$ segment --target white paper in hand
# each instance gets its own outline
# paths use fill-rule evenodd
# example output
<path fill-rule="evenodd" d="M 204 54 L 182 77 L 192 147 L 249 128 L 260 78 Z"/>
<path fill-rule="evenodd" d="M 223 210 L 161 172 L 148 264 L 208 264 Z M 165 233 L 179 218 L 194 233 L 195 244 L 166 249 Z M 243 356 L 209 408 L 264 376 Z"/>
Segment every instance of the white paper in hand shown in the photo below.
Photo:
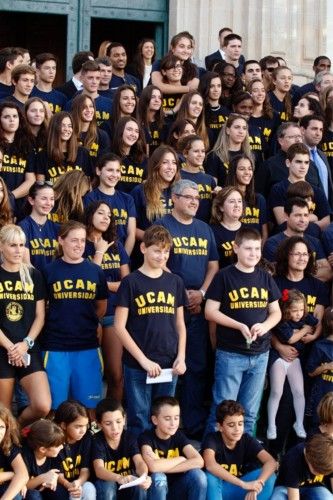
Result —
<path fill-rule="evenodd" d="M 172 368 L 168 369 L 162 369 L 160 375 L 156 377 L 150 377 L 147 373 L 146 384 L 166 383 L 172 382 Z"/>
<path fill-rule="evenodd" d="M 147 474 L 144 474 L 134 480 L 124 484 L 119 487 L 119 490 L 128 488 L 132 487 L 137 486 L 144 483 L 147 478 Z"/>

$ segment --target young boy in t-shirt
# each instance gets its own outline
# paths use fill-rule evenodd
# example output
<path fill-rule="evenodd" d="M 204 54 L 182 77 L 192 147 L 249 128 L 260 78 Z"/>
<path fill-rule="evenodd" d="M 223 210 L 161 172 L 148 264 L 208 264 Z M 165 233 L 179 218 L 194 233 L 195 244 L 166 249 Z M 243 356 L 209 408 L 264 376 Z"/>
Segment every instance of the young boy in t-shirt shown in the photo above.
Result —
<path fill-rule="evenodd" d="M 210 433 L 215 430 L 215 418 L 216 406 L 223 400 L 238 400 L 245 408 L 245 431 L 252 435 L 259 408 L 264 383 L 270 345 L 270 330 L 281 320 L 281 313 L 278 302 L 280 292 L 271 275 L 257 265 L 261 257 L 261 235 L 255 228 L 243 227 L 236 234 L 234 244 L 234 252 L 237 258 L 236 264 L 223 268 L 214 278 L 206 294 L 207 299 L 205 311 L 206 319 L 217 323 L 216 336 L 216 352 L 215 375 L 213 390 L 213 401 L 207 429 Z"/>
<path fill-rule="evenodd" d="M 255 438 L 244 432 L 244 407 L 235 401 L 226 400 L 218 405 L 216 412 L 216 419 L 218 423 L 218 431 L 207 435 L 202 447 L 208 483 L 207 494 L 207 500 L 220 500 L 224 498 L 244 498 L 247 492 L 251 492 L 254 496 L 260 493 L 260 499 L 270 499 L 274 487 L 276 463 L 272 457 Z M 258 460 L 263 466 L 259 469 L 254 469 L 254 464 Z"/>
<path fill-rule="evenodd" d="M 332 489 L 332 484 L 333 462 L 333 437 L 326 434 L 315 434 L 308 442 L 299 444 L 289 450 L 283 458 L 280 466 L 275 488 L 271 500 L 296 500 L 300 499 L 323 500 L 332 500 L 332 495 L 327 486 L 331 482 L 329 488 Z"/>
<path fill-rule="evenodd" d="M 152 421 L 155 427 L 154 429 L 145 431 L 139 438 L 139 443 L 143 457 L 151 474 L 152 484 L 149 491 L 148 498 L 162 500 L 178 498 L 184 500 L 206 500 L 207 481 L 204 473 L 201 469 L 204 464 L 202 458 L 179 429 L 180 409 L 178 401 L 172 397 L 159 397 L 154 400 L 152 407 Z"/>
<path fill-rule="evenodd" d="M 97 496 L 97 500 L 114 499 L 118 498 L 136 500 L 142 500 L 146 498 L 146 490 L 151 486 L 151 479 L 148 475 L 146 479 L 140 486 L 131 487 L 119 493 L 118 487 L 135 479 L 132 474 L 139 476 L 149 473 L 147 467 L 143 460 L 138 447 L 136 438 L 124 429 L 125 423 L 125 413 L 120 403 L 114 400 L 108 399 L 103 399 L 98 404 L 96 408 L 96 419 L 102 431 L 94 435 L 92 446 L 92 457 L 94 469 L 97 479 L 96 484 Z"/>
<path fill-rule="evenodd" d="M 125 349 L 123 358 L 124 366 L 124 384 L 127 406 L 128 427 L 136 436 L 149 427 L 150 408 L 152 399 L 161 395 L 174 395 L 178 375 L 182 375 L 186 371 L 185 358 L 186 331 L 184 320 L 183 306 L 186 302 L 186 293 L 182 279 L 176 275 L 163 270 L 169 257 L 170 248 L 172 243 L 171 235 L 164 227 L 156 225 L 146 230 L 140 247 L 144 257 L 144 263 L 140 268 L 123 279 L 118 291 L 114 327 Z M 154 379 L 161 374 L 162 369 L 172 369 L 172 379 L 165 382 L 147 383 L 147 374 Z"/>

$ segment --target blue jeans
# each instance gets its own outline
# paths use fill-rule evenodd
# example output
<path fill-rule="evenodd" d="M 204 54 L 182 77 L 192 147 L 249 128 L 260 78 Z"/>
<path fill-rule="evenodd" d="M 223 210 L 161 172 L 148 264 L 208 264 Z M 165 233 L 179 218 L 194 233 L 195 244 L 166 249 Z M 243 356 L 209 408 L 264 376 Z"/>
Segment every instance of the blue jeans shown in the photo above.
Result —
<path fill-rule="evenodd" d="M 119 485 L 115 482 L 109 481 L 97 480 L 95 483 L 97 496 L 97 500 L 115 500 L 119 499 L 134 500 L 145 500 L 147 497 L 147 492 L 138 486 L 123 490 L 118 491 Z"/>
<path fill-rule="evenodd" d="M 204 430 L 207 418 L 207 412 L 204 403 L 206 397 L 207 373 L 208 337 L 209 339 L 208 326 L 203 313 L 197 314 L 189 314 L 186 310 L 185 315 L 185 319 L 187 335 L 186 344 L 186 373 L 181 377 L 180 392 L 180 404 L 182 411 L 182 421 L 185 434 L 193 434 Z"/>
<path fill-rule="evenodd" d="M 156 397 L 165 396 L 174 396 L 177 379 L 176 375 L 173 378 L 171 383 L 146 384 L 147 372 L 141 369 L 130 368 L 124 364 L 124 385 L 127 408 L 127 425 L 129 430 L 136 436 L 151 426 L 150 418 L 151 414 L 151 403 Z"/>
<path fill-rule="evenodd" d="M 207 488 L 207 495 L 206 500 L 243 500 L 248 492 L 240 487 L 223 480 L 207 472 L 206 473 L 208 485 Z M 257 497 L 258 500 L 269 500 L 272 494 L 276 477 L 274 474 L 268 478 L 262 491 Z M 247 481 L 252 481 L 257 479 L 261 472 L 260 468 L 242 476 L 242 480 Z"/>
<path fill-rule="evenodd" d="M 216 349 L 215 373 L 213 391 L 213 401 L 207 425 L 207 432 L 215 432 L 216 418 L 215 414 L 217 405 L 224 400 L 237 400 L 242 404 L 245 410 L 245 432 L 252 434 L 254 429 L 255 424 L 260 405 L 264 383 L 269 353 L 265 353 L 256 355 L 245 355 Z"/>
<path fill-rule="evenodd" d="M 151 473 L 152 484 L 147 491 L 147 500 L 164 500 L 168 499 L 172 500 L 176 499 L 189 500 L 206 500 L 207 484 L 207 480 L 204 472 L 200 469 L 193 469 L 179 474 L 178 477 L 171 477 L 175 475 L 171 474 L 169 484 L 167 475 L 163 473 Z"/>
<path fill-rule="evenodd" d="M 314 487 L 302 487 L 299 489 L 300 495 L 300 500 L 332 500 L 333 496 L 328 489 L 323 486 L 316 486 Z M 288 500 L 288 494 L 287 487 L 281 486 L 277 486 L 274 490 L 272 495 L 271 500 Z"/>

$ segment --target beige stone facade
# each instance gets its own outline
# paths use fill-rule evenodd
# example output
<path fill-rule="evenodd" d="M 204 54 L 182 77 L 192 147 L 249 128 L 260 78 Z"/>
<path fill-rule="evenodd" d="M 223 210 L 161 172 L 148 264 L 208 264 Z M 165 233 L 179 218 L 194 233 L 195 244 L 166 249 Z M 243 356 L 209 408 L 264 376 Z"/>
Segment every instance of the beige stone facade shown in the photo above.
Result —
<path fill-rule="evenodd" d="M 285 58 L 295 74 L 295 83 L 304 83 L 313 77 L 312 64 L 315 57 L 319 55 L 326 55 L 333 59 L 333 0 L 170 0 L 169 7 L 169 32 L 171 36 L 176 33 L 186 29 L 193 34 L 197 42 L 197 51 L 196 56 L 202 59 L 208 54 L 218 49 L 218 31 L 224 26 L 228 26 L 243 37 L 244 54 L 246 58 L 257 59 L 269 54 Z"/>

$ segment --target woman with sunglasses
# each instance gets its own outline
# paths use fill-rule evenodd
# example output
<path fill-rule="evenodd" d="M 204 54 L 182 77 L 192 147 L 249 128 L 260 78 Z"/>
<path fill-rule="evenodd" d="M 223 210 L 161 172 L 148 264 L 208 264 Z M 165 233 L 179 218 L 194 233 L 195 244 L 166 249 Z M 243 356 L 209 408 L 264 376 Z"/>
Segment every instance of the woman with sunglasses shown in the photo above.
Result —
<path fill-rule="evenodd" d="M 24 258 L 25 262 L 30 263 L 39 270 L 42 271 L 46 265 L 52 261 L 55 255 L 58 245 L 57 241 L 59 229 L 59 225 L 48 219 L 48 217 L 54 206 L 55 201 L 53 188 L 51 183 L 47 181 L 38 181 L 30 187 L 27 201 L 31 211 L 31 213 L 18 224 L 24 231 L 26 238 L 26 245 L 27 251 Z"/>

